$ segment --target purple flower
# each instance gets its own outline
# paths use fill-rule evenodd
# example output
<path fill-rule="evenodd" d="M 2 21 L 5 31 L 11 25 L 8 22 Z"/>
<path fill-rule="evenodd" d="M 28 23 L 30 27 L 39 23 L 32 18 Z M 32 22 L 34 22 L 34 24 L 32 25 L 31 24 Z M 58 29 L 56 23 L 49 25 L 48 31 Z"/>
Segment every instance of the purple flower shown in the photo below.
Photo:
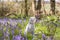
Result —
<path fill-rule="evenodd" d="M 50 40 L 53 40 L 53 36 L 52 37 L 51 35 Z"/>
<path fill-rule="evenodd" d="M 13 31 L 15 30 L 12 30 L 12 34 L 13 36 L 15 32 Z"/>
<path fill-rule="evenodd" d="M 20 36 L 15 36 L 14 35 L 13 40 L 20 40 Z"/>
<path fill-rule="evenodd" d="M 42 34 L 42 38 L 45 40 L 46 39 L 46 35 L 44 34 Z"/>
<path fill-rule="evenodd" d="M 14 40 L 24 40 L 24 37 L 23 39 L 21 35 L 16 35 L 18 36 L 14 36 L 13 39 Z"/>
<path fill-rule="evenodd" d="M 24 40 L 24 38 L 21 39 Z"/>
<path fill-rule="evenodd" d="M 24 22 L 26 22 L 26 19 L 24 19 Z"/>

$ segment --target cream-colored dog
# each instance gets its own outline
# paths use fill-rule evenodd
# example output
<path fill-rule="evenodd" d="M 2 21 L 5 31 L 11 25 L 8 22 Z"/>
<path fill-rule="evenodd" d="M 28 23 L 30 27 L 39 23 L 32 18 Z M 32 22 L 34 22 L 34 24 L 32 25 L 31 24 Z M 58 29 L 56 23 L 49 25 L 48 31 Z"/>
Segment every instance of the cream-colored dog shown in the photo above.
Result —
<path fill-rule="evenodd" d="M 25 37 L 27 38 L 27 33 L 32 33 L 30 34 L 34 35 L 34 31 L 35 27 L 36 18 L 34 17 L 30 17 L 29 21 L 24 32 Z M 26 40 L 27 40 L 27 39 L 26 38 Z"/>

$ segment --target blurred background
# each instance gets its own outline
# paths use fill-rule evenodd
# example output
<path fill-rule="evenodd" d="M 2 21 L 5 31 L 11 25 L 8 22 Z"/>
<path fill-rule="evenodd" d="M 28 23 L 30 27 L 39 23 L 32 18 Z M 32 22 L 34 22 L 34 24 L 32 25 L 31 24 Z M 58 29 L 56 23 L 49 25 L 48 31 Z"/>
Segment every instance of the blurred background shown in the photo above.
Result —
<path fill-rule="evenodd" d="M 55 4 L 54 4 L 54 2 L 52 4 L 50 0 L 42 0 L 42 1 L 39 1 L 39 0 L 0 0 L 0 17 L 12 17 L 12 18 L 17 18 L 20 17 L 21 18 L 21 15 L 22 17 L 26 17 L 26 16 L 34 16 L 36 14 L 36 11 L 41 10 L 42 11 L 42 14 L 48 15 L 47 14 L 51 14 L 51 8 L 52 10 L 55 10 L 55 14 L 60 15 L 59 13 L 60 13 L 60 11 L 59 8 L 60 6 L 59 5 L 60 5 L 60 1 L 59 0 L 55 0 Z M 54 14 L 53 12 L 52 14 Z M 54 8 L 54 7 L 56 7 Z M 54 1 L 54 0 L 53 0 Z M 54 6 L 55 5 L 55 6 Z M 35 11 L 35 12 L 34 12 Z"/>

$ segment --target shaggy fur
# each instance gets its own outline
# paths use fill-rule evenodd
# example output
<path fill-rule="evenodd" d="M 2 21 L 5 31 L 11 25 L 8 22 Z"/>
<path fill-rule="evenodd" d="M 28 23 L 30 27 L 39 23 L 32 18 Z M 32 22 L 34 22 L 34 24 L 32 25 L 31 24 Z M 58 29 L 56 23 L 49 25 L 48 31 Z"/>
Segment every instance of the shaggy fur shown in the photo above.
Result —
<path fill-rule="evenodd" d="M 34 17 L 32 17 L 30 18 L 25 30 L 24 34 L 27 39 L 27 34 L 28 32 L 32 34 L 33 36 L 34 34 L 35 25 L 34 25 L 36 21 L 36 18 Z"/>

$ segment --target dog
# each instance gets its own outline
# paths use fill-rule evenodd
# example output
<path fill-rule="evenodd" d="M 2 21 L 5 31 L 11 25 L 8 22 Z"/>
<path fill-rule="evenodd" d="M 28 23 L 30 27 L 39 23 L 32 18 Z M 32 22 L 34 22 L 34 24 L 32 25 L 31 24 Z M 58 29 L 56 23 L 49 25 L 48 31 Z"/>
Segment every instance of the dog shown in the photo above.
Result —
<path fill-rule="evenodd" d="M 25 38 L 25 40 L 27 40 L 27 33 L 31 33 L 33 37 L 34 33 L 35 26 L 36 18 L 34 17 L 30 17 L 29 21 L 24 32 Z"/>

